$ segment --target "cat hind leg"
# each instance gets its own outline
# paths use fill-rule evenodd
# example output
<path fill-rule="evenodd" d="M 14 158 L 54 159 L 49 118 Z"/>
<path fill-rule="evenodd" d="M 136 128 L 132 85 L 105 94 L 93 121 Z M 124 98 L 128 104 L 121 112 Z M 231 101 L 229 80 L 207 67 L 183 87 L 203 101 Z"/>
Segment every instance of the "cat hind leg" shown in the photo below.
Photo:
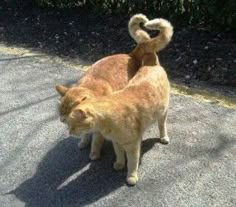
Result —
<path fill-rule="evenodd" d="M 167 111 L 165 112 L 158 117 L 158 125 L 160 133 L 160 143 L 164 144 L 168 144 L 170 140 L 168 135 L 167 132 L 167 125 L 166 127 L 167 123 L 166 125 L 167 119 Z"/>

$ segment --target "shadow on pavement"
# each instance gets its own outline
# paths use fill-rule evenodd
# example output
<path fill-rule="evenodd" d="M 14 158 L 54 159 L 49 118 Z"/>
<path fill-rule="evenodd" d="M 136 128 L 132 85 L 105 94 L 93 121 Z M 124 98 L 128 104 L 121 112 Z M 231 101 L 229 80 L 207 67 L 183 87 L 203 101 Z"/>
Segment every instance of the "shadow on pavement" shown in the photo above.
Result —
<path fill-rule="evenodd" d="M 230 151 L 231 148 L 236 144 L 236 140 L 230 139 L 228 138 L 226 134 L 219 134 L 217 138 L 216 139 L 217 141 L 214 146 L 208 146 L 205 148 L 199 148 L 195 150 L 192 150 L 191 147 L 186 147 L 186 152 L 189 152 L 189 155 L 190 159 L 196 159 L 200 157 L 200 156 L 204 156 L 209 157 L 210 161 L 214 161 L 217 160 L 225 154 Z"/>
<path fill-rule="evenodd" d="M 14 190 L 7 194 L 14 194 L 17 198 L 26 203 L 26 207 L 57 206 L 66 206 L 74 204 L 81 206 L 84 206 L 90 204 L 107 195 L 125 184 L 126 174 L 126 170 L 116 172 L 112 167 L 112 162 L 115 156 L 113 150 L 111 142 L 105 142 L 102 159 L 98 161 L 89 161 L 88 155 L 90 150 L 79 150 L 77 146 L 78 140 L 70 137 L 60 142 L 51 150 L 45 156 L 40 163 L 34 176 L 21 184 Z M 142 150 L 143 154 L 150 150 L 158 141 L 157 137 L 152 139 L 144 140 L 142 144 Z"/>

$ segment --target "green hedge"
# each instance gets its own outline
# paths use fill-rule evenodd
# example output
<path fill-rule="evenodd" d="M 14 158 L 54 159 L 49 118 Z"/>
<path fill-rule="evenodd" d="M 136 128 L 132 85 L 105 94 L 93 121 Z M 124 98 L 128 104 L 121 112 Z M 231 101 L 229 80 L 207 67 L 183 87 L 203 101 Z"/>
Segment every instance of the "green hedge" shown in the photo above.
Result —
<path fill-rule="evenodd" d="M 186 25 L 186 23 L 192 25 L 197 25 L 201 24 L 206 25 L 226 27 L 235 29 L 236 25 L 236 0 L 32 0 L 36 5 L 44 7 L 65 8 L 83 7 L 96 12 L 100 14 L 115 14 L 124 15 L 122 14 L 130 15 L 136 13 L 143 13 L 150 17 L 162 16 L 169 19 L 174 22 Z M 7 0 L 10 1 L 16 1 L 14 0 Z"/>

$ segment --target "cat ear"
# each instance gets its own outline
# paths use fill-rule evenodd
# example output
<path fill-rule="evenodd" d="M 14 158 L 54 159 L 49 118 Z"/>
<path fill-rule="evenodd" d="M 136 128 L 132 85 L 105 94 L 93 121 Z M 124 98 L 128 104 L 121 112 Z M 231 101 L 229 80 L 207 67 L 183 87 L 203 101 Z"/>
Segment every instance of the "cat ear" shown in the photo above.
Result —
<path fill-rule="evenodd" d="M 69 89 L 69 88 L 66 87 L 62 85 L 56 85 L 55 87 L 58 93 L 62 96 L 64 96 Z"/>
<path fill-rule="evenodd" d="M 71 116 L 79 121 L 81 121 L 85 119 L 86 117 L 86 113 L 81 109 L 74 109 Z"/>

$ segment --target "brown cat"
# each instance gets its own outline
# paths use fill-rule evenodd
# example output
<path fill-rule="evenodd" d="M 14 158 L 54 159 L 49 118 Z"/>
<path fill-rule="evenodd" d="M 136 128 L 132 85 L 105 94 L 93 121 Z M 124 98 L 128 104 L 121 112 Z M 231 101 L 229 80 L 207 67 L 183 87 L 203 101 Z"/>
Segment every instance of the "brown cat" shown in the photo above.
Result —
<path fill-rule="evenodd" d="M 109 56 L 102 59 L 93 64 L 88 71 L 79 81 L 76 86 L 69 88 L 57 84 L 56 89 L 61 96 L 62 96 L 59 110 L 62 122 L 66 122 L 71 110 L 85 100 L 91 98 L 107 95 L 117 90 L 119 90 L 125 87 L 130 79 L 134 76 L 140 66 L 143 55 L 150 52 L 153 53 L 159 51 L 165 47 L 170 41 L 173 33 L 173 29 L 171 25 L 167 20 L 161 19 L 157 19 L 149 21 L 144 15 L 140 14 L 132 16 L 129 22 L 129 31 L 131 35 L 138 43 L 135 49 L 129 54 L 121 54 Z M 100 158 L 100 151 L 103 141 L 102 135 L 98 132 L 92 134 L 93 136 L 90 157 L 93 160 Z M 147 33 L 141 29 L 139 25 L 142 21 L 147 29 L 160 30 L 159 36 L 151 39 Z M 88 146 L 88 134 L 85 134 L 82 138 L 79 144 L 80 149 Z"/>
<path fill-rule="evenodd" d="M 125 154 L 126 152 L 128 169 L 127 180 L 128 184 L 135 185 L 138 179 L 137 173 L 140 154 L 140 146 L 143 134 L 147 128 L 149 126 L 157 120 L 160 132 L 160 140 L 164 143 L 168 143 L 169 139 L 167 133 L 166 124 L 167 110 L 169 101 L 170 85 L 165 71 L 159 64 L 154 53 L 144 55 L 143 60 L 143 65 L 138 71 L 125 88 L 106 96 L 101 96 L 86 100 L 75 107 L 67 118 L 70 134 L 77 136 L 82 133 L 95 132 L 99 132 L 105 137 L 113 142 L 116 155 L 116 161 L 113 166 L 116 170 L 124 169 L 125 163 Z"/>

